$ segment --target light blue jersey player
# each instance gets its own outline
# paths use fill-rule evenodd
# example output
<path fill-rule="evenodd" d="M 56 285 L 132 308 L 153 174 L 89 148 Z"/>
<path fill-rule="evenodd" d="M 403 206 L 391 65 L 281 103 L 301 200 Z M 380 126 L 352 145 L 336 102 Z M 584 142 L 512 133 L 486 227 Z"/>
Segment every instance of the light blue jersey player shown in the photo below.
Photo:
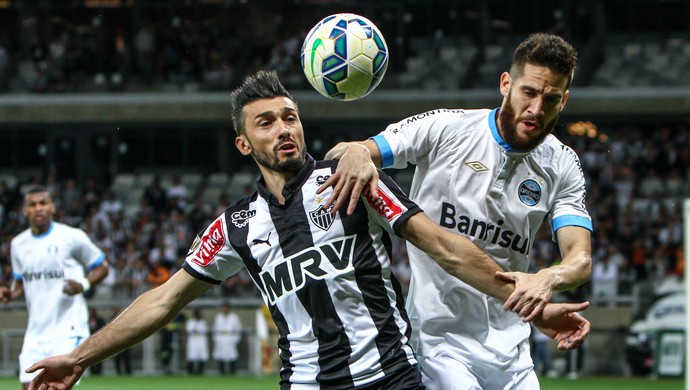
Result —
<path fill-rule="evenodd" d="M 5 288 L 0 289 L 0 298 L 5 303 L 24 294 L 28 311 L 28 322 L 22 349 L 19 357 L 20 369 L 20 382 L 26 387 L 35 375 L 23 372 L 32 364 L 51 355 L 69 352 L 89 336 L 87 303 L 83 294 L 107 275 L 107 265 L 104 252 L 95 245 L 83 231 L 52 220 L 56 208 L 49 194 L 43 187 L 36 187 L 25 194 L 24 213 L 31 226 L 11 240 L 11 262 L 14 281 L 11 289 Z"/>
<path fill-rule="evenodd" d="M 468 237 L 506 271 L 497 275 L 516 282 L 516 292 L 503 304 L 447 274 L 424 253 L 408 244 L 412 274 L 407 306 L 413 330 L 412 345 L 417 353 L 425 383 L 429 389 L 539 389 L 529 350 L 530 327 L 519 316 L 530 319 L 551 296 L 554 290 L 572 288 L 586 282 L 591 272 L 591 220 L 585 206 L 585 181 L 577 154 L 551 134 L 568 99 L 576 58 L 573 47 L 559 37 L 549 34 L 534 34 L 521 43 L 515 53 L 511 70 L 500 75 L 500 91 L 504 98 L 500 109 L 439 109 L 413 116 L 391 125 L 380 134 L 365 142 L 339 144 L 325 157 L 341 159 L 337 172 L 319 190 L 334 185 L 334 194 L 327 203 L 335 202 L 335 209 L 349 200 L 348 213 L 353 200 L 376 173 L 370 166 L 403 168 L 410 164 L 416 165 L 410 196 L 434 221 L 449 231 Z M 561 263 L 529 276 L 517 275 L 513 271 L 527 272 L 531 247 L 543 220 L 548 220 L 562 255 Z"/>

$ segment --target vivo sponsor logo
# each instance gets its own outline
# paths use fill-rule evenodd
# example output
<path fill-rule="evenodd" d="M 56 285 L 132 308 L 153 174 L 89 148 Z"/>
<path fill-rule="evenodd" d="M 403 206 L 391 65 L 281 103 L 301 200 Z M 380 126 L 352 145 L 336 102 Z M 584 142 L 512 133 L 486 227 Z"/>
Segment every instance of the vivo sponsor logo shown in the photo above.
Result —
<path fill-rule="evenodd" d="M 365 196 L 370 205 L 381 215 L 390 221 L 399 216 L 403 213 L 402 207 L 394 202 L 392 198 L 391 198 L 379 188 L 378 191 L 378 198 L 373 198 L 368 191 L 367 191 Z"/>
<path fill-rule="evenodd" d="M 196 246 L 192 253 L 192 261 L 197 264 L 204 267 L 208 266 L 213 260 L 218 252 L 222 249 L 225 244 L 226 240 L 222 227 L 222 223 L 221 219 L 217 219 L 207 230 L 206 233 L 195 242 L 194 246 Z"/>

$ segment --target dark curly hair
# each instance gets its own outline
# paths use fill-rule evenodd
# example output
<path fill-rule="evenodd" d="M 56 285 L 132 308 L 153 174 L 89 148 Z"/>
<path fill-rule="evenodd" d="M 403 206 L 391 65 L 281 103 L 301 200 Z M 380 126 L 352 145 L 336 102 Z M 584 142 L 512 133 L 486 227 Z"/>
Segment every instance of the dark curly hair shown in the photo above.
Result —
<path fill-rule="evenodd" d="M 528 63 L 535 65 L 548 67 L 552 72 L 569 77 L 566 89 L 571 85 L 577 63 L 577 54 L 573 46 L 557 35 L 546 33 L 535 33 L 526 38 L 515 50 L 510 72 L 515 79 L 522 75 L 524 69 L 524 65 Z"/>
<path fill-rule="evenodd" d="M 277 97 L 286 97 L 293 101 L 296 107 L 298 106 L 292 97 L 281 83 L 275 71 L 258 71 L 255 75 L 249 76 L 245 79 L 241 86 L 232 91 L 230 101 L 233 126 L 238 135 L 244 134 L 245 130 L 244 125 L 244 118 L 242 118 L 242 110 L 244 106 L 256 100 Z"/>

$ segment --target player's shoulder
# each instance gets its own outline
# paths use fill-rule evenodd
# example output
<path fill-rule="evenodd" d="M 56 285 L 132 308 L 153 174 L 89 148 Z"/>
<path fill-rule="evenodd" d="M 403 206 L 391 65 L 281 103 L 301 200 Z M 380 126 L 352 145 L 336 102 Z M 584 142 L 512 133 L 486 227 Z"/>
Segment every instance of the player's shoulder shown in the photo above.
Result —
<path fill-rule="evenodd" d="M 59 222 L 55 221 L 54 220 L 51 233 L 58 235 L 83 236 L 87 236 L 86 232 L 79 228 Z"/>
<path fill-rule="evenodd" d="M 256 200 L 259 192 L 255 191 L 249 195 L 245 197 L 235 201 L 228 206 L 225 210 L 225 214 L 238 210 L 243 210 L 247 209 L 250 204 Z"/>
<path fill-rule="evenodd" d="M 561 141 L 555 136 L 551 134 L 545 138 L 543 142 L 536 148 L 537 154 L 542 163 L 560 167 L 565 167 L 571 164 L 579 165 L 580 164 L 578 155 L 572 148 Z"/>
<path fill-rule="evenodd" d="M 428 119 L 437 121 L 450 122 L 470 123 L 481 120 L 486 117 L 493 110 L 485 109 L 474 109 L 452 108 L 439 108 L 408 117 L 407 122 L 419 120 Z"/>
<path fill-rule="evenodd" d="M 569 159 L 579 159 L 577 154 L 572 148 L 561 141 L 555 135 L 551 134 L 552 135 L 547 136 L 541 146 L 548 149 L 558 156 L 563 157 Z"/>
<path fill-rule="evenodd" d="M 31 236 L 31 232 L 30 228 L 27 228 L 14 236 L 9 243 L 13 246 L 21 245 L 28 240 Z"/>
<path fill-rule="evenodd" d="M 464 135 L 468 135 L 474 133 L 487 133 L 486 129 L 490 127 L 488 118 L 492 110 L 486 109 L 453 109 L 445 108 L 430 111 L 414 116 L 407 118 L 402 125 L 414 125 L 428 128 L 431 133 L 435 133 L 441 138 L 449 142 L 454 139 L 459 140 L 464 139 Z"/>

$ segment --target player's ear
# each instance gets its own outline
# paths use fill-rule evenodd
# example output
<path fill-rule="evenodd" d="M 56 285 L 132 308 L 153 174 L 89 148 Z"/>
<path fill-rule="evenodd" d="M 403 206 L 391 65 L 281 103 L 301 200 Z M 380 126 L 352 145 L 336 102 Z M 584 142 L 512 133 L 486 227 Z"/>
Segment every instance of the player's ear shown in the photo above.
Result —
<path fill-rule="evenodd" d="M 564 94 L 563 98 L 560 104 L 560 108 L 559 111 L 562 111 L 565 107 L 567 101 L 569 97 L 569 90 L 566 90 Z"/>
<path fill-rule="evenodd" d="M 512 83 L 512 79 L 509 72 L 503 72 L 500 78 L 500 91 L 502 95 L 502 96 L 507 97 L 510 91 L 511 83 Z"/>
<path fill-rule="evenodd" d="M 252 150 L 252 147 L 250 143 L 247 138 L 243 135 L 238 135 L 235 139 L 235 145 L 240 152 L 241 153 L 246 156 L 247 155 L 251 154 Z"/>

